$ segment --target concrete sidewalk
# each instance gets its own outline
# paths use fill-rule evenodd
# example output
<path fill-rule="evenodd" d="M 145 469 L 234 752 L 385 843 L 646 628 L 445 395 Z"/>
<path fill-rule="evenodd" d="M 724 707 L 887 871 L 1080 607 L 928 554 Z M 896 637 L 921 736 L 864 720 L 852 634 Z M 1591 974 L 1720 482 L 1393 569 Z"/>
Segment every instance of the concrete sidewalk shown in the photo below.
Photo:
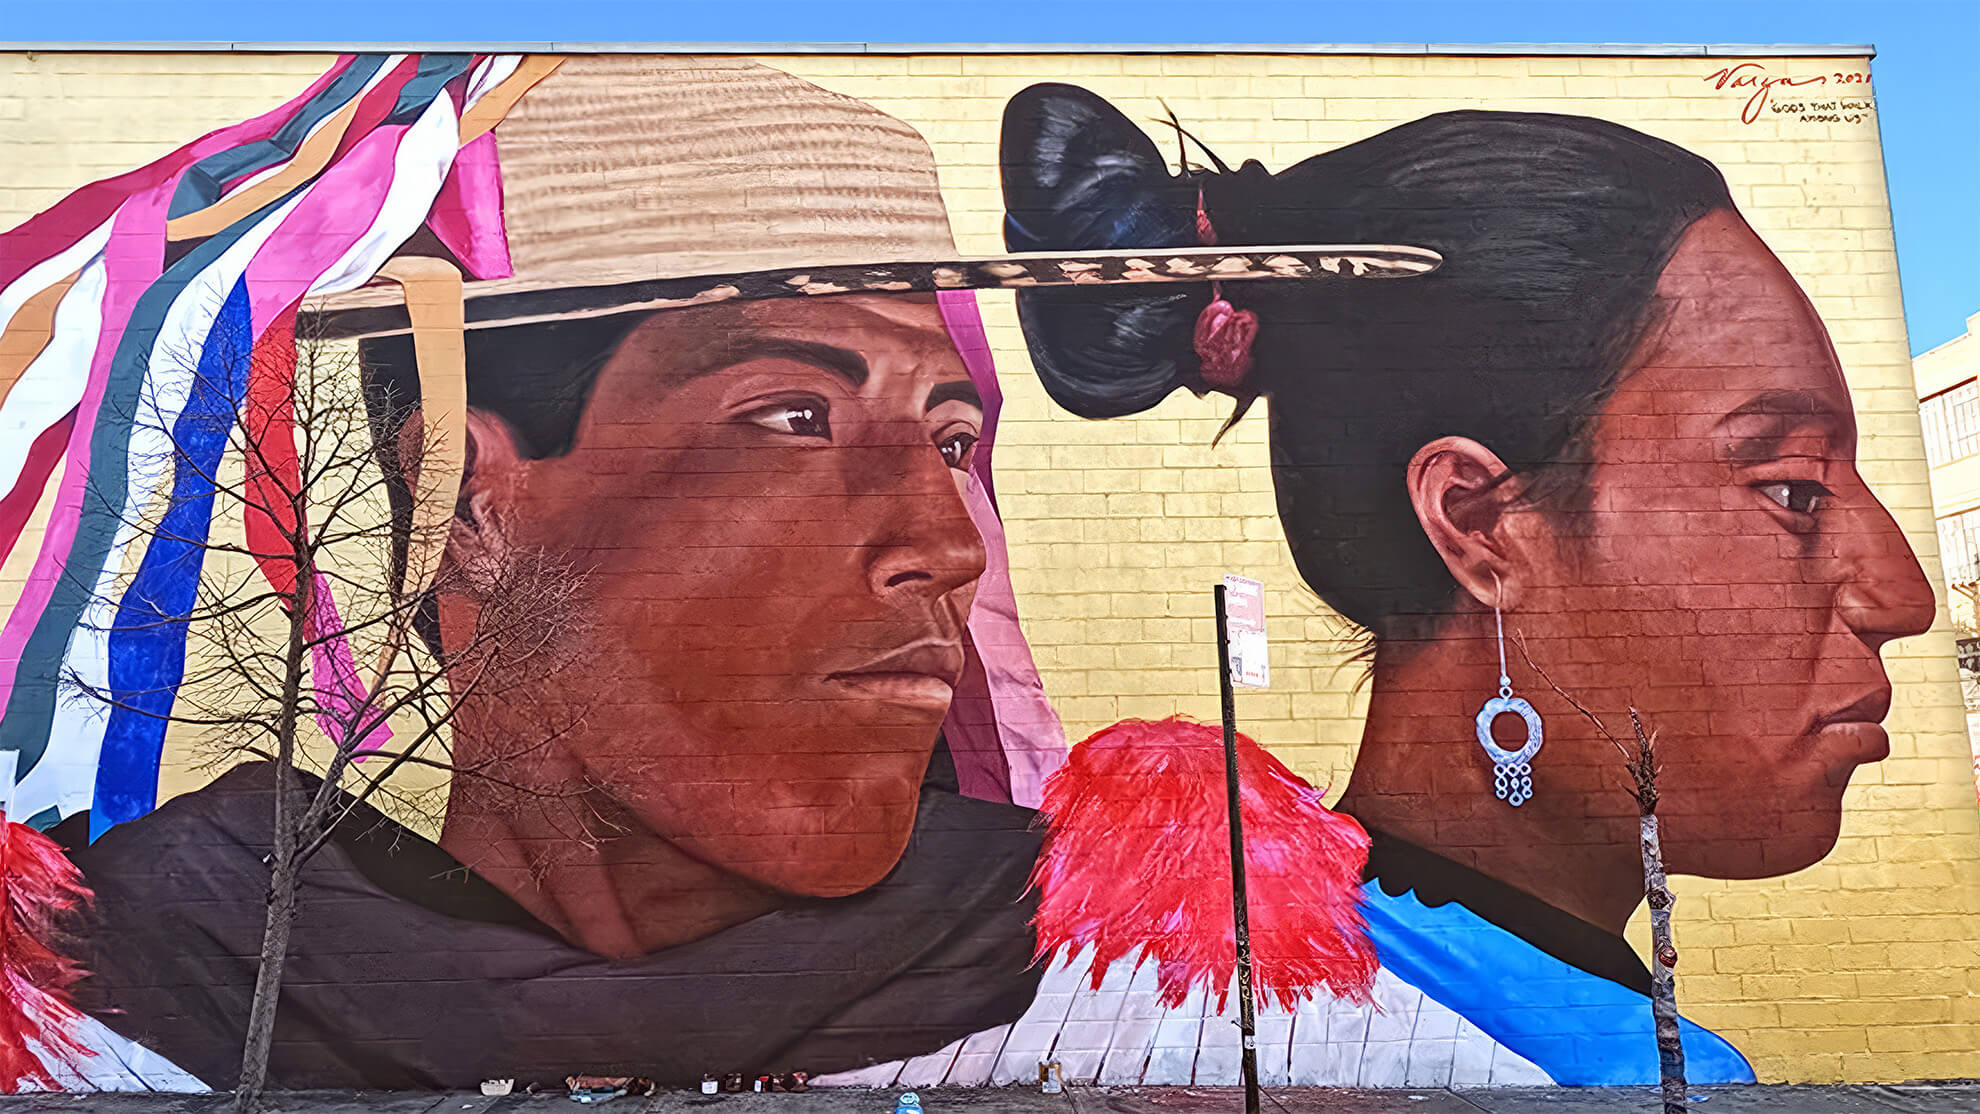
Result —
<path fill-rule="evenodd" d="M 1656 1114 L 1661 1108 L 1654 1090 L 1646 1088 L 1588 1089 L 1570 1088 L 1442 1089 L 1365 1091 L 1316 1088 L 1268 1089 L 1262 1111 L 1271 1114 Z M 1980 1083 L 1935 1085 L 1861 1086 L 1748 1086 L 1694 1088 L 1692 1110 L 1702 1114 L 1971 1114 L 1980 1113 Z M 1240 1114 L 1243 1092 L 1228 1088 L 1079 1088 L 1050 1097 L 1028 1089 L 936 1089 L 920 1092 L 929 1114 Z M 267 1109 L 285 1114 L 560 1114 L 585 1108 L 561 1094 L 484 1096 L 337 1091 L 272 1095 Z M 606 1114 L 893 1114 L 896 1091 L 820 1088 L 804 1094 L 747 1094 L 708 1096 L 687 1092 L 616 1099 L 602 1106 Z M 230 1106 L 228 1095 L 93 1094 L 0 1097 L 0 1114 L 79 1112 L 110 1114 L 219 1114 Z"/>

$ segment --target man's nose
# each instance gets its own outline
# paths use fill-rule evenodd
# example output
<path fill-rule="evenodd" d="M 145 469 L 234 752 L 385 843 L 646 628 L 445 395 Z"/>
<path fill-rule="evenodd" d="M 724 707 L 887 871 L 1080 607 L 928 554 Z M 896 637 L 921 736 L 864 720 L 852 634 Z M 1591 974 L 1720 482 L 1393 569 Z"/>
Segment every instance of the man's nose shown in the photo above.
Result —
<path fill-rule="evenodd" d="M 986 548 L 958 489 L 959 473 L 949 467 L 938 448 L 924 437 L 915 443 L 873 448 L 866 463 L 873 471 L 862 486 L 883 506 L 869 543 L 868 577 L 875 595 L 910 594 L 940 597 L 974 582 L 985 572 Z"/>
<path fill-rule="evenodd" d="M 1921 634 L 1930 628 L 1936 616 L 1936 596 L 1901 529 L 1885 507 L 1873 495 L 1837 548 L 1844 563 L 1843 582 L 1835 604 L 1842 620 L 1873 651 L 1894 639 Z"/>

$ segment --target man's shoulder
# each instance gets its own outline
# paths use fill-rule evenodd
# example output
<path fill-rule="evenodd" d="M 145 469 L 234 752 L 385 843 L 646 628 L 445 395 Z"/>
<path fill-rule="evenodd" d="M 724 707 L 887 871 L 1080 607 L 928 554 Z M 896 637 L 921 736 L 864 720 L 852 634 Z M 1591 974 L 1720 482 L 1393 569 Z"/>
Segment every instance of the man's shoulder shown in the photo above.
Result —
<path fill-rule="evenodd" d="M 1036 840 L 1036 810 L 1004 801 L 988 800 L 964 795 L 950 787 L 930 784 L 923 787 L 917 827 L 931 830 L 1022 833 Z"/>
<path fill-rule="evenodd" d="M 196 860 L 207 868 L 238 857 L 258 868 L 272 843 L 271 795 L 276 781 L 270 763 L 255 762 L 234 767 L 199 789 L 173 797 L 142 817 L 118 825 L 91 841 L 89 813 L 80 813 L 65 820 L 49 832 L 98 892 L 110 878 L 152 874 Z"/>

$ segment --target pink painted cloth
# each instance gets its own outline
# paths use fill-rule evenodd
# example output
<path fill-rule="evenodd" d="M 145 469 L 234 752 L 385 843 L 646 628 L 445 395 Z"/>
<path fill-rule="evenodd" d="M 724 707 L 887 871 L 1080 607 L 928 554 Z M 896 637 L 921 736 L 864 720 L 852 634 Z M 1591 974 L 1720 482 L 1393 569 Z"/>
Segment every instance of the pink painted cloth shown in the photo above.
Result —
<path fill-rule="evenodd" d="M 114 220 L 105 255 L 107 285 L 97 346 L 88 370 L 88 384 L 73 417 L 64 470 L 37 558 L 0 634 L 0 718 L 9 702 L 25 644 L 39 620 L 65 567 L 75 537 L 89 479 L 90 449 L 110 365 L 123 339 L 124 327 L 139 297 L 162 275 L 168 209 L 182 172 L 208 155 L 267 138 L 356 59 L 345 55 L 304 92 L 275 110 L 233 126 L 219 129 L 138 170 L 83 187 L 50 209 L 0 238 L 0 282 L 11 282 L 35 262 L 61 252 L 107 219 Z M 73 575 L 95 576 L 95 570 L 72 570 Z"/>
<path fill-rule="evenodd" d="M 490 130 L 460 149 L 426 224 L 463 265 L 472 279 L 483 280 L 506 278 L 514 274 L 502 222 L 503 196 L 495 133 Z"/>
<path fill-rule="evenodd" d="M 937 296 L 943 319 L 983 403 L 984 423 L 975 449 L 964 500 L 986 547 L 986 570 L 978 582 L 968 622 L 971 646 L 970 667 L 957 690 L 942 731 L 957 765 L 960 788 L 963 795 L 1036 807 L 1041 801 L 1045 779 L 1066 760 L 1064 730 L 1046 695 L 1019 621 L 1005 539 L 991 481 L 991 455 L 1001 397 L 991 353 L 972 292 L 941 292 Z"/>
<path fill-rule="evenodd" d="M 336 746 L 343 747 L 349 729 L 362 725 L 366 727 L 354 749 L 359 756 L 379 750 L 394 735 L 377 710 L 370 706 L 370 695 L 359 677 L 348 641 L 340 634 L 326 639 L 323 632 L 342 632 L 342 621 L 324 572 L 315 573 L 312 605 L 305 619 L 307 637 L 312 640 L 312 682 L 316 700 L 326 708 L 318 717 L 319 725 Z"/>
<path fill-rule="evenodd" d="M 0 719 L 9 703 L 24 648 L 63 575 L 88 577 L 93 584 L 100 570 L 65 569 L 89 487 L 91 445 L 106 390 L 109 368 L 123 339 L 124 327 L 139 298 L 162 273 L 166 214 L 174 184 L 170 179 L 129 198 L 117 212 L 105 251 L 106 286 L 101 330 L 88 373 L 88 384 L 77 408 L 55 501 L 36 560 L 0 634 Z"/>
<path fill-rule="evenodd" d="M 0 237 L 0 287 L 10 283 L 39 261 L 57 255 L 118 211 L 128 198 L 159 187 L 174 189 L 180 172 L 211 153 L 267 138 L 355 61 L 355 55 L 341 55 L 335 64 L 300 94 L 267 114 L 215 131 L 139 169 L 79 188 L 54 206 Z"/>

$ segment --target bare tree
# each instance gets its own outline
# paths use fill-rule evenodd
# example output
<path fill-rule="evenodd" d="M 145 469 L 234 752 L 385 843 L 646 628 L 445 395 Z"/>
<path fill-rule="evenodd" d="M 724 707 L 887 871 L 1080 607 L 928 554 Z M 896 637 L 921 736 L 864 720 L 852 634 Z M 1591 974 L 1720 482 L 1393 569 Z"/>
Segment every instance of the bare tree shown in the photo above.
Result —
<path fill-rule="evenodd" d="M 252 760 L 271 763 L 274 782 L 265 925 L 233 1110 L 253 1111 L 265 1085 L 303 866 L 369 805 L 436 826 L 449 791 L 470 780 L 478 792 L 545 793 L 512 772 L 575 725 L 575 712 L 546 712 L 524 733 L 491 752 L 457 755 L 452 734 L 458 710 L 469 701 L 523 703 L 546 676 L 575 665 L 575 598 L 582 584 L 570 566 L 537 550 L 466 564 L 441 559 L 452 516 L 451 493 L 443 515 L 409 514 L 422 468 L 446 447 L 410 401 L 370 395 L 353 347 L 305 338 L 287 352 L 268 344 L 229 353 L 217 328 L 198 358 L 179 359 L 181 401 L 167 408 L 161 387 L 149 387 L 132 419 L 135 445 L 148 438 L 172 493 L 144 507 L 111 506 L 131 537 L 182 556 L 197 584 L 171 604 L 130 591 L 142 567 L 98 595 L 117 616 L 114 629 L 93 628 L 100 637 L 146 630 L 186 640 L 183 681 L 147 692 L 111 691 L 99 681 L 69 673 L 64 689 L 194 735 L 202 764 L 214 771 Z M 438 644 L 435 600 L 445 594 L 462 602 L 453 612 L 443 655 Z"/>
<path fill-rule="evenodd" d="M 1652 1009 L 1659 1060 L 1661 1096 L 1664 1114 L 1687 1114 L 1688 1094 L 1675 989 L 1675 969 L 1678 959 L 1671 927 L 1671 911 L 1675 899 L 1668 887 L 1661 849 L 1659 823 L 1655 811 L 1658 801 L 1655 731 L 1647 731 L 1635 705 L 1626 707 L 1634 735 L 1633 748 L 1617 738 L 1593 712 L 1549 677 L 1528 655 L 1522 638 L 1514 638 L 1528 666 L 1615 746 L 1621 755 L 1631 778 L 1623 787 L 1638 804 L 1640 846 L 1646 898 L 1651 910 L 1652 952 Z"/>
<path fill-rule="evenodd" d="M 1635 786 L 1629 790 L 1639 805 L 1640 843 L 1648 904 L 1651 909 L 1652 944 L 1654 953 L 1652 1001 L 1660 1064 L 1661 1089 L 1665 1114 L 1684 1114 L 1687 1108 L 1687 1087 L 1675 990 L 1675 967 L 1678 960 L 1671 929 L 1671 909 L 1675 900 L 1667 886 L 1660 841 L 1659 824 L 1655 811 L 1658 801 L 1654 732 L 1647 733 L 1636 707 L 1628 707 L 1636 748 L 1634 755 L 1626 755 Z"/>

